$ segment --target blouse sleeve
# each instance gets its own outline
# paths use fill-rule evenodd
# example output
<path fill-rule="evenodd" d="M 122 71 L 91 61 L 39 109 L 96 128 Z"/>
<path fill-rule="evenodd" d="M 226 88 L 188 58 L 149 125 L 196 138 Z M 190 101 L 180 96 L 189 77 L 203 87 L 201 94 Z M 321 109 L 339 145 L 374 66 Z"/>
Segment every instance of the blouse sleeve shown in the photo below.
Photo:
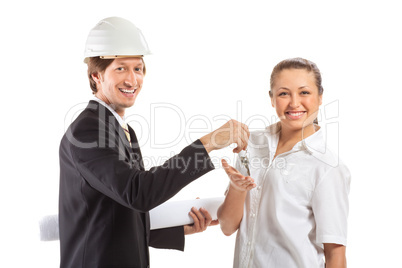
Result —
<path fill-rule="evenodd" d="M 312 207 L 316 223 L 316 242 L 320 244 L 327 243 L 341 244 L 346 246 L 347 240 L 347 220 L 349 208 L 349 202 L 348 198 L 350 187 L 351 176 L 349 171 L 345 165 L 340 164 L 336 167 L 331 167 L 321 179 L 315 189 L 312 200 Z"/>

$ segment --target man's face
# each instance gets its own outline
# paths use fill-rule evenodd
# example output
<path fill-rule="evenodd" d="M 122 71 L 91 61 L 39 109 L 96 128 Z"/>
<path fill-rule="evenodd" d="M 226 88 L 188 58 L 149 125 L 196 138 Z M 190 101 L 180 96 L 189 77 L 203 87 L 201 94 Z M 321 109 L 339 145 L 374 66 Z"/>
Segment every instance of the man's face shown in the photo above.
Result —
<path fill-rule="evenodd" d="M 109 105 L 121 116 L 123 116 L 126 108 L 132 107 L 142 87 L 144 74 L 144 64 L 142 58 L 127 57 L 129 58 L 116 58 L 106 69 L 103 73 L 93 74 L 93 78 L 97 85 L 98 92 L 95 95 Z"/>

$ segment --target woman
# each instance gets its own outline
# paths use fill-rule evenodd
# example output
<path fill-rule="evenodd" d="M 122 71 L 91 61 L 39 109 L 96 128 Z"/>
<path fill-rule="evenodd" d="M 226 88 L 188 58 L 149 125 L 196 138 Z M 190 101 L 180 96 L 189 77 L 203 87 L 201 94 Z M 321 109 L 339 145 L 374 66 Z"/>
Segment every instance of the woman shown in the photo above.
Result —
<path fill-rule="evenodd" d="M 326 148 L 321 128 L 315 122 L 319 107 L 322 103 L 323 90 L 320 72 L 315 64 L 305 59 L 295 58 L 282 61 L 273 69 L 269 92 L 272 105 L 281 121 L 261 131 L 253 132 L 249 139 L 248 153 L 250 176 L 244 176 L 248 169 L 238 160 L 235 169 L 222 160 L 223 166 L 231 181 L 224 202 L 219 209 L 218 216 L 222 230 L 226 236 L 238 230 L 234 261 L 234 267 L 281 267 L 285 268 L 346 267 L 345 254 L 350 176 L 348 169 L 335 155 Z"/>

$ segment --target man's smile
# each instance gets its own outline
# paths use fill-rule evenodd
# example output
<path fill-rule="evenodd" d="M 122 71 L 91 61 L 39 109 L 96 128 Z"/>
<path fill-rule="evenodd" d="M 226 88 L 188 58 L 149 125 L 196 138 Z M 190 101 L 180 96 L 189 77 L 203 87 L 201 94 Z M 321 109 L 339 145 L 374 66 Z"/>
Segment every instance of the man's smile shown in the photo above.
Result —
<path fill-rule="evenodd" d="M 123 88 L 119 88 L 119 89 L 122 93 L 131 95 L 135 93 L 136 89 L 137 88 L 127 89 Z"/>

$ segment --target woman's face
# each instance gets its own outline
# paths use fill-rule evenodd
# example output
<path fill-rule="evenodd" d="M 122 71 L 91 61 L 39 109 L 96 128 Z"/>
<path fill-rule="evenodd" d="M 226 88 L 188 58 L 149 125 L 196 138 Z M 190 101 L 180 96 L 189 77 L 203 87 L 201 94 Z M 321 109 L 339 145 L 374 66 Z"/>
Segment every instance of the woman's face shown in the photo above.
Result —
<path fill-rule="evenodd" d="M 317 87 L 315 83 L 315 78 L 313 72 L 309 72 L 303 69 L 284 69 L 276 77 L 273 84 L 271 101 L 281 122 L 282 128 L 285 128 L 294 131 L 300 130 L 305 127 L 312 124 L 318 113 L 319 107 L 322 103 L 322 95 L 319 95 Z"/>

